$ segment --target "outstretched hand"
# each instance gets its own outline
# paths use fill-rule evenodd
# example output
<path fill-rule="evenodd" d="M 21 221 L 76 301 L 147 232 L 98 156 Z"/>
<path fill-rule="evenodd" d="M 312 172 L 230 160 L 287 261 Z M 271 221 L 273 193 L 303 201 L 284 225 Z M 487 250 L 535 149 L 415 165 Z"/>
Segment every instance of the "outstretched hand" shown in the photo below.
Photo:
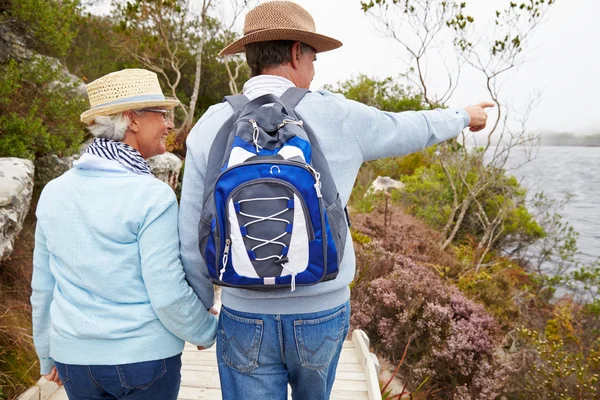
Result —
<path fill-rule="evenodd" d="M 58 373 L 56 367 L 53 367 L 53 368 L 50 373 L 51 374 L 43 375 L 46 380 L 54 382 L 59 386 L 62 386 L 62 382 L 61 381 Z"/>
<path fill-rule="evenodd" d="M 471 132 L 476 132 L 480 131 L 485 128 L 487 119 L 487 114 L 485 110 L 487 108 L 494 107 L 496 104 L 492 102 L 480 102 L 480 103 L 465 108 L 470 118 L 470 122 L 468 126 Z"/>

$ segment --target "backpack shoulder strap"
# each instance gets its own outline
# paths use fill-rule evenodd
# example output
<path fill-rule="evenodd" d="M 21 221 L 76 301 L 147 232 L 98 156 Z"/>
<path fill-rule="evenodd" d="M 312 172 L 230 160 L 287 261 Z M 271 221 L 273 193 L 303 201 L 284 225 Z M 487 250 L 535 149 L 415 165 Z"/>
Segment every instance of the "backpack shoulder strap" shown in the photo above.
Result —
<path fill-rule="evenodd" d="M 226 101 L 231 105 L 234 110 L 234 113 L 240 111 L 249 101 L 249 100 L 245 95 L 241 94 L 237 95 L 224 96 L 224 101 Z"/>
<path fill-rule="evenodd" d="M 311 91 L 307 89 L 303 89 L 295 87 L 289 87 L 280 98 L 281 102 L 285 105 L 288 111 L 294 110 L 295 108 L 305 95 Z"/>
<path fill-rule="evenodd" d="M 330 196 L 337 196 L 337 190 L 327 161 L 320 146 L 315 134 L 309 126 L 305 123 L 304 128 L 313 149 L 313 164 L 319 167 L 320 170 L 324 172 L 321 176 L 324 187 L 329 188 Z M 298 104 L 310 90 L 295 87 L 291 87 L 280 97 L 281 101 L 285 106 L 287 110 L 293 113 L 297 118 L 301 118 L 294 109 Z M 351 225 L 347 207 L 345 207 L 344 209 L 346 220 L 349 227 Z"/>

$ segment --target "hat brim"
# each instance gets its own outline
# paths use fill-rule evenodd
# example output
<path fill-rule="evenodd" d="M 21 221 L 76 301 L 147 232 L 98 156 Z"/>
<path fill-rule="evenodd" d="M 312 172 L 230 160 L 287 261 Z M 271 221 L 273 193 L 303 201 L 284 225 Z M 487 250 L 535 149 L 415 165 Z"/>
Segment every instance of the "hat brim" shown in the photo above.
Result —
<path fill-rule="evenodd" d="M 327 36 L 303 30 L 284 28 L 272 28 L 254 32 L 244 36 L 226 47 L 218 54 L 221 56 L 236 54 L 245 51 L 245 46 L 251 43 L 280 40 L 290 40 L 302 42 L 314 48 L 317 53 L 333 50 L 342 46 L 342 42 Z"/>
<path fill-rule="evenodd" d="M 117 114 L 121 112 L 151 107 L 158 107 L 172 109 L 181 103 L 177 100 L 170 100 L 166 99 L 164 100 L 149 100 L 123 103 L 98 107 L 90 109 L 82 113 L 80 118 L 83 123 L 90 125 L 97 116 L 108 116 Z"/>

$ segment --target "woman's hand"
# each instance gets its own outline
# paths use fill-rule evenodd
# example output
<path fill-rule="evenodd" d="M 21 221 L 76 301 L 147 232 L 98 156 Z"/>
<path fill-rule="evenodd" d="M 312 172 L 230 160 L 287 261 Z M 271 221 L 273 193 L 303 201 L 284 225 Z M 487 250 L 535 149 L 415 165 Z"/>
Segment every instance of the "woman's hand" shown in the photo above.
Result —
<path fill-rule="evenodd" d="M 53 367 L 53 368 L 50 374 L 44 375 L 44 378 L 49 381 L 55 382 L 58 386 L 62 386 L 62 382 L 61 381 L 58 373 L 56 367 Z"/>
<path fill-rule="evenodd" d="M 214 306 L 210 308 L 209 311 L 212 315 L 218 316 L 219 314 L 219 310 Z M 204 350 L 206 349 L 202 346 L 197 346 L 197 349 L 200 350 Z"/>

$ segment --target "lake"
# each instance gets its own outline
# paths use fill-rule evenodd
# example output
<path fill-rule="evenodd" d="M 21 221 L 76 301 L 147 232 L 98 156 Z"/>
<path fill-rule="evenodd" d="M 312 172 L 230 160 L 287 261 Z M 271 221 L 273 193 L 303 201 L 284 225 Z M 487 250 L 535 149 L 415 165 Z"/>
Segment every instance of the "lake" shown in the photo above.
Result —
<path fill-rule="evenodd" d="M 541 146 L 537 152 L 537 156 L 531 161 L 509 172 L 522 181 L 523 185 L 529 189 L 530 195 L 542 191 L 551 199 L 561 200 L 571 193 L 572 197 L 561 212 L 566 221 L 579 233 L 578 247 L 581 261 L 588 263 L 600 257 L 600 147 L 567 147 Z M 506 167 L 510 168 L 518 165 L 526 159 L 525 153 L 519 149 L 514 149 Z"/>

